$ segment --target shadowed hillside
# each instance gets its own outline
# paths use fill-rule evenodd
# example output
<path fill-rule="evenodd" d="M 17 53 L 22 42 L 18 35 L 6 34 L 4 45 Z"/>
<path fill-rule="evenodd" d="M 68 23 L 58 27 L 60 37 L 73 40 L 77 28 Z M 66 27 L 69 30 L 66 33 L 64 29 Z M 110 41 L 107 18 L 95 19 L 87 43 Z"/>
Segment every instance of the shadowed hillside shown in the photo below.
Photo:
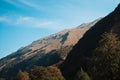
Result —
<path fill-rule="evenodd" d="M 69 54 L 67 58 L 61 66 L 61 70 L 63 73 L 63 74 L 67 80 L 74 80 L 74 78 L 77 72 L 81 67 L 86 71 L 88 70 L 89 62 L 91 60 L 89 60 L 91 56 L 93 51 L 98 45 L 98 43 L 101 39 L 101 35 L 105 33 L 106 32 L 111 32 L 116 33 L 120 38 L 120 3 L 117 8 L 111 13 L 98 22 L 91 28 L 86 32 L 82 39 L 80 39 L 78 43 L 74 46 L 72 50 Z"/>

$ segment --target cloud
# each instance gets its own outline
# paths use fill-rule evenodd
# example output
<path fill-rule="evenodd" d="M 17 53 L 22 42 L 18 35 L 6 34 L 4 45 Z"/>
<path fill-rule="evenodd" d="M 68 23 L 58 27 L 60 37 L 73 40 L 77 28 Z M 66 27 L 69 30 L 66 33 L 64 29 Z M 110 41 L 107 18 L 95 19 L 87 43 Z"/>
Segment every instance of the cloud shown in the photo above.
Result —
<path fill-rule="evenodd" d="M 6 16 L 1 16 L 0 18 L 0 22 L 4 23 L 4 24 L 16 26 L 23 27 L 28 27 L 39 28 L 44 29 L 42 28 L 47 29 L 62 29 L 66 27 L 62 24 L 60 24 L 62 23 L 56 20 L 41 19 L 35 18 L 36 17 L 24 16 L 18 16 L 13 18 L 13 15 L 12 17 Z"/>
<path fill-rule="evenodd" d="M 3 0 L 6 2 L 17 7 L 24 8 L 28 7 L 33 8 L 38 10 L 42 7 L 41 6 L 34 2 L 29 0 L 30 1 L 26 0 Z"/>
<path fill-rule="evenodd" d="M 15 1 L 11 0 L 3 0 L 6 2 L 17 7 L 21 7 L 22 9 L 23 6 L 17 2 L 17 0 L 16 1 L 14 0 Z"/>
<path fill-rule="evenodd" d="M 43 19 L 42 20 L 34 17 L 22 16 L 21 16 L 17 18 L 15 24 L 18 25 L 24 25 L 30 27 L 43 28 L 47 28 L 53 26 L 58 26 L 60 24 L 58 22 L 52 21 L 51 20 Z"/>
<path fill-rule="evenodd" d="M 41 20 L 37 18 L 25 16 L 21 16 L 17 18 L 15 24 L 20 25 L 25 25 L 31 27 L 36 27 L 43 28 L 41 27 L 46 28 L 44 27 L 52 25 L 56 22 L 51 21 L 46 19 L 47 20 Z"/>
<path fill-rule="evenodd" d="M 31 0 L 27 1 L 29 0 L 20 0 L 18 1 L 25 5 L 36 9 L 40 9 L 40 6 L 38 4 L 31 2 L 29 1 Z"/>
<path fill-rule="evenodd" d="M 0 17 L 0 22 L 7 22 L 8 24 L 9 21 L 10 20 L 5 17 Z"/>
<path fill-rule="evenodd" d="M 23 24 L 24 23 L 33 21 L 33 18 L 31 17 L 26 17 L 20 16 L 17 18 L 15 23 L 18 24 Z"/>

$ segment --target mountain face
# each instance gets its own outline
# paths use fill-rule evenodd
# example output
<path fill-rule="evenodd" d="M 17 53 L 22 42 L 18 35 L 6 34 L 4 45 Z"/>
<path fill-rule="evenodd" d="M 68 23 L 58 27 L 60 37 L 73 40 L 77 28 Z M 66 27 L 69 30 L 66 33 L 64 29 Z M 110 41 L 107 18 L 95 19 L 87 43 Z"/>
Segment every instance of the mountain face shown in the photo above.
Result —
<path fill-rule="evenodd" d="M 61 65 L 61 70 L 63 74 L 67 80 L 74 80 L 74 78 L 78 70 L 80 70 L 81 66 L 85 71 L 87 71 L 89 64 L 87 64 L 91 61 L 89 61 L 93 51 L 98 45 L 98 43 L 101 39 L 101 35 L 105 33 L 106 32 L 112 32 L 118 35 L 119 39 L 120 37 L 120 3 L 117 8 L 111 13 L 99 21 L 84 34 L 84 35 L 73 48 L 69 54 L 66 59 Z"/>
<path fill-rule="evenodd" d="M 51 35 L 42 39 L 37 40 L 35 41 L 31 44 L 25 47 L 21 48 L 15 52 L 0 60 L 0 77 L 5 77 L 10 78 L 10 77 L 15 75 L 18 71 L 19 70 L 25 70 L 29 71 L 33 66 L 44 66 L 57 65 L 63 62 L 66 58 L 66 57 L 71 50 L 72 48 L 78 41 L 89 28 L 98 22 L 101 18 L 98 19 L 92 22 L 83 24 L 73 29 L 61 31 L 61 32 Z"/>

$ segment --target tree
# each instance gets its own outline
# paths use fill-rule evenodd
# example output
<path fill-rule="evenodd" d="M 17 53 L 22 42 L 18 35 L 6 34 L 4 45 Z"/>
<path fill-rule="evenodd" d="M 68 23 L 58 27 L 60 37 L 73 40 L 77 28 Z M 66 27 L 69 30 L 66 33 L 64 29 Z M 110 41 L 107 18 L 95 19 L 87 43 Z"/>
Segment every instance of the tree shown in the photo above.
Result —
<path fill-rule="evenodd" d="M 31 70 L 30 75 L 31 80 L 64 80 L 64 79 L 60 71 L 57 67 L 51 66 L 47 67 L 36 67 Z"/>
<path fill-rule="evenodd" d="M 99 46 L 97 47 L 93 53 L 93 55 L 91 61 L 92 64 L 89 70 L 91 70 L 88 72 L 92 74 L 91 75 L 93 79 L 94 80 L 119 80 L 119 71 L 120 65 L 119 67 L 120 61 L 120 42 L 116 34 L 115 34 L 111 32 L 109 33 L 107 33 L 103 34 L 101 41 L 99 42 Z"/>
<path fill-rule="evenodd" d="M 17 75 L 13 80 L 31 80 L 29 78 L 29 74 L 26 72 L 25 71 L 23 72 L 20 70 Z"/>
<path fill-rule="evenodd" d="M 6 80 L 4 78 L 0 78 L 0 80 Z"/>
<path fill-rule="evenodd" d="M 75 80 L 91 80 L 88 74 L 87 73 L 86 71 L 85 73 L 81 67 L 80 71 L 78 71 L 76 75 Z"/>

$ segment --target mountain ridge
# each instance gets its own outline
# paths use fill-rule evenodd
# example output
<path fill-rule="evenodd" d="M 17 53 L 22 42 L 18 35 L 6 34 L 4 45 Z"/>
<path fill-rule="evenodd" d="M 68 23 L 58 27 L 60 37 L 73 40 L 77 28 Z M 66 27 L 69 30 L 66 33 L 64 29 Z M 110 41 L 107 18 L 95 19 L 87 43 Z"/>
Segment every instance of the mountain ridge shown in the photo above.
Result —
<path fill-rule="evenodd" d="M 97 23 L 96 22 L 100 20 L 101 19 L 98 19 L 94 21 L 89 23 L 84 24 L 84 25 L 85 26 L 81 27 L 82 26 L 74 28 L 65 30 L 60 32 L 46 37 L 35 41 L 33 42 L 29 45 L 25 47 L 23 47 L 19 49 L 15 52 L 1 59 L 0 60 L 0 76 L 5 77 L 9 77 L 14 76 L 16 72 L 18 72 L 19 69 L 23 70 L 27 70 L 28 71 L 33 67 L 36 65 L 37 66 L 47 66 L 61 63 L 62 62 L 65 60 L 67 55 L 72 48 L 77 42 L 84 34 L 89 28 L 90 27 Z M 14 73 L 9 73 L 12 71 L 14 71 Z M 8 75 L 9 74 L 11 75 Z"/>

